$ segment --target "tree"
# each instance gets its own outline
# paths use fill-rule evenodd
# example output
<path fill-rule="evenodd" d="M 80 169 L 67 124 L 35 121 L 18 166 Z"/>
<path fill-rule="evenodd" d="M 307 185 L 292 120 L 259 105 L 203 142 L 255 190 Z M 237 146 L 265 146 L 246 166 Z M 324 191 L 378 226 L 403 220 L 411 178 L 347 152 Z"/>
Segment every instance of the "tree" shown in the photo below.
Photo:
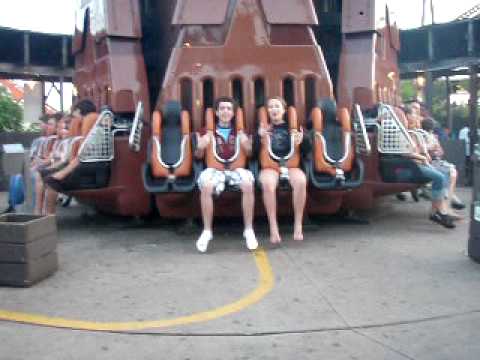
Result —
<path fill-rule="evenodd" d="M 12 99 L 10 95 L 5 88 L 0 86 L 0 131 L 23 131 L 23 108 Z"/>

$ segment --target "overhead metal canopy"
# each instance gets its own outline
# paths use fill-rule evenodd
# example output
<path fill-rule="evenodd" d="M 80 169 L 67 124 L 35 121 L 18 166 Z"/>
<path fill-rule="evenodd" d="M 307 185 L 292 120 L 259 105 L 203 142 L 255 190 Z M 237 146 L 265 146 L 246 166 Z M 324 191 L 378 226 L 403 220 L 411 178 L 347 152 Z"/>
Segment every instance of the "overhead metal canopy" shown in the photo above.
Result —
<path fill-rule="evenodd" d="M 9 78 L 44 81 L 72 81 L 74 60 L 71 54 L 71 49 L 72 37 L 68 35 L 38 33 L 8 28 L 0 27 L 0 43 L 3 49 L 0 53 L 0 78 Z"/>
<path fill-rule="evenodd" d="M 448 76 L 465 73 L 467 68 L 480 64 L 480 29 L 480 19 L 467 19 L 469 20 L 456 21 L 448 23 L 432 25 L 410 30 L 401 31 L 400 71 L 403 78 L 411 78 L 416 76 L 420 72 L 431 72 L 435 77 L 444 76 Z"/>

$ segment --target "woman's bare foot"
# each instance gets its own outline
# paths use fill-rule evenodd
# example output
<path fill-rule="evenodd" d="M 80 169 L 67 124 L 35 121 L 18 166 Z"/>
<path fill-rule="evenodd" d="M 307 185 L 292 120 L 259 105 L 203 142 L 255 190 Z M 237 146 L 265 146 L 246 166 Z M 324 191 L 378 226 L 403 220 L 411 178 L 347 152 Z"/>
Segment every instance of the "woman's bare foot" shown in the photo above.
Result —
<path fill-rule="evenodd" d="M 281 243 L 282 240 L 278 231 L 278 230 L 276 231 L 271 231 L 270 234 L 270 242 L 273 244 L 277 244 Z"/>
<path fill-rule="evenodd" d="M 294 229 L 293 239 L 296 241 L 303 241 L 304 239 L 303 232 L 302 228 L 298 228 L 300 229 Z"/>

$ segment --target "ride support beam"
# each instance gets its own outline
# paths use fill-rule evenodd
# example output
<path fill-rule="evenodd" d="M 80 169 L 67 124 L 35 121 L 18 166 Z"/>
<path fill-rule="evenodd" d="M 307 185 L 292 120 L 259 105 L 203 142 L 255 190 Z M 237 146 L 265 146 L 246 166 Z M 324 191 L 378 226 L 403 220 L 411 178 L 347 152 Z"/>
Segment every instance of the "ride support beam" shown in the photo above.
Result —
<path fill-rule="evenodd" d="M 445 84 L 446 82 L 446 106 L 447 126 L 449 130 L 453 129 L 453 124 L 452 109 L 450 100 L 451 94 L 451 88 L 450 77 L 446 75 L 445 80 L 446 78 Z"/>
<path fill-rule="evenodd" d="M 426 81 L 425 90 L 424 88 L 425 96 L 425 105 L 431 115 L 433 111 L 433 81 L 434 83 L 433 75 L 431 71 L 427 71 L 425 74 Z"/>
<path fill-rule="evenodd" d="M 469 121 L 470 133 L 469 131 L 470 139 L 470 154 L 474 154 L 475 145 L 478 141 L 477 129 L 478 107 L 478 65 L 474 65 L 470 67 L 470 100 L 469 104 L 470 112 Z"/>

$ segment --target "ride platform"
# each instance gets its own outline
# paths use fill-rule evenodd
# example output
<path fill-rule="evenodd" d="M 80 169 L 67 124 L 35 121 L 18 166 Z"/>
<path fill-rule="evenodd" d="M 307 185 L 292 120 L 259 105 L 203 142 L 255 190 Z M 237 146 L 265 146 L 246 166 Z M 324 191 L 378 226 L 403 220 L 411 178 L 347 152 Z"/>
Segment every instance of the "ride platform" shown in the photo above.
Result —
<path fill-rule="evenodd" d="M 427 220 L 429 202 L 398 201 L 393 195 L 382 199 L 373 210 L 362 214 L 369 221 L 369 225 L 357 225 L 337 218 L 311 219 L 305 227 L 304 243 L 291 241 L 291 219 L 282 220 L 283 245 L 275 248 L 268 244 L 267 223 L 261 219 L 256 219 L 256 232 L 262 247 L 252 255 L 243 244 L 241 221 L 217 222 L 209 254 L 198 254 L 194 244 L 200 228 L 182 228 L 183 222 L 158 220 L 148 223 L 94 214 L 79 204 L 60 210 L 58 217 L 58 238 L 59 272 L 30 289 L 0 288 L 0 327 L 1 359 L 159 359 L 435 359 L 477 359 L 480 348 L 477 340 L 480 320 L 480 265 L 472 262 L 465 254 L 469 221 L 460 222 L 455 230 L 448 230 Z M 469 202 L 470 190 L 460 189 L 461 198 Z"/>

